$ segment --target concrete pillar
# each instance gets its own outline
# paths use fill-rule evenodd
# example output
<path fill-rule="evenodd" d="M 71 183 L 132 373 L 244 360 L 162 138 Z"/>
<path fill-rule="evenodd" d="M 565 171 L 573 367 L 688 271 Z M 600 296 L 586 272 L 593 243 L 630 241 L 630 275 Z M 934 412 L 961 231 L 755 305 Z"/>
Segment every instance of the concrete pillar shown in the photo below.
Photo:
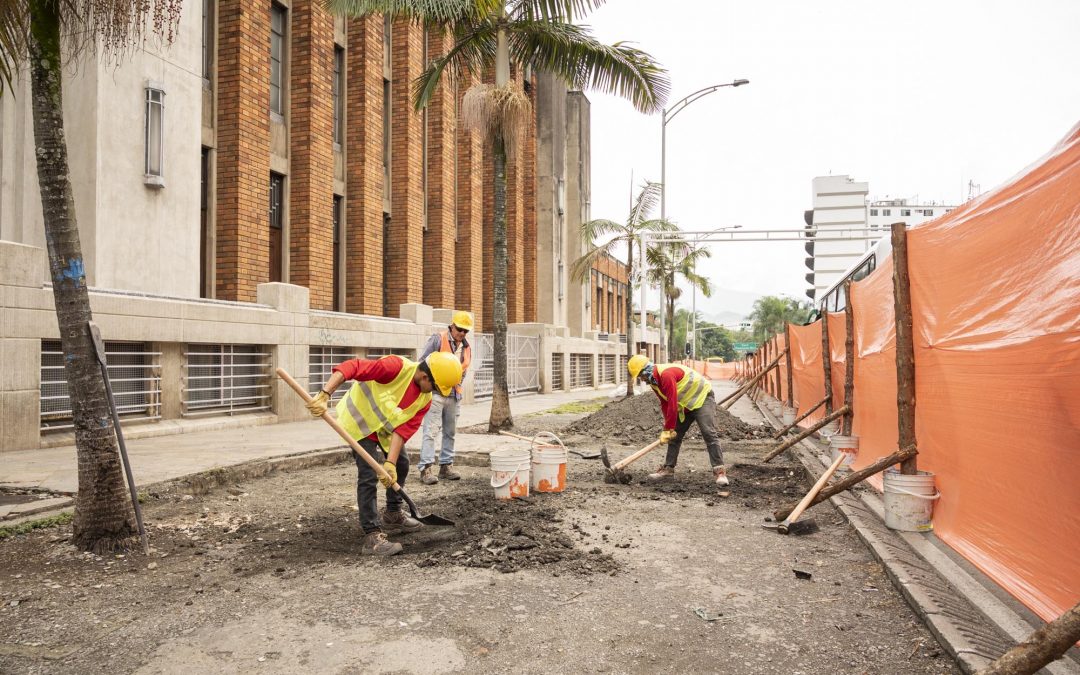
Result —
<path fill-rule="evenodd" d="M 184 375 L 184 343 L 154 343 L 153 350 L 161 353 L 159 360 L 159 371 L 162 385 L 161 398 L 161 416 L 163 420 L 178 419 L 182 417 L 182 389 L 181 385 Z"/>
<path fill-rule="evenodd" d="M 27 334 L 25 328 L 26 321 L 0 321 L 0 386 L 0 451 L 36 448 L 40 445 L 40 386 L 41 340 Z M 15 304 L 14 295 L 22 288 L 40 289 L 45 280 L 47 266 L 46 255 L 43 249 L 0 240 L 0 311 L 6 316 L 14 316 L 18 310 L 7 308 Z"/>
<path fill-rule="evenodd" d="M 307 334 L 309 322 L 309 290 L 303 287 L 281 283 L 268 283 L 257 286 L 257 302 L 271 306 L 280 312 L 291 314 L 289 318 L 282 317 L 281 324 L 293 326 L 289 336 L 279 344 L 267 345 L 271 354 L 271 409 L 277 414 L 279 422 L 304 420 L 307 415 L 303 400 L 292 391 L 290 387 L 273 372 L 276 368 L 283 368 L 307 390 L 308 386 L 309 348 L 307 342 Z"/>

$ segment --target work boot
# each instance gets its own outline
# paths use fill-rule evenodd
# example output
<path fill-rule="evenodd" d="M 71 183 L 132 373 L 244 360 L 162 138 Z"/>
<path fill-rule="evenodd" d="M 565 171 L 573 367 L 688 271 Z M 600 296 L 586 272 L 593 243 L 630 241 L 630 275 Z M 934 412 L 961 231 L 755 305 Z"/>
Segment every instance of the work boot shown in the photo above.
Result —
<path fill-rule="evenodd" d="M 713 471 L 715 479 L 715 484 L 718 486 L 727 486 L 730 482 L 726 474 L 726 469 L 724 465 L 713 467 Z"/>
<path fill-rule="evenodd" d="M 390 542 L 382 531 L 377 531 L 366 534 L 363 540 L 361 552 L 364 555 L 391 556 L 400 553 L 402 549 L 401 543 Z"/>
<path fill-rule="evenodd" d="M 461 475 L 452 469 L 453 463 L 440 465 L 438 479 L 443 479 L 455 481 L 461 479 Z"/>
<path fill-rule="evenodd" d="M 674 467 L 663 465 L 657 471 L 648 475 L 647 480 L 654 482 L 673 480 L 674 476 Z"/>
<path fill-rule="evenodd" d="M 439 478 L 434 474 L 433 465 L 428 465 L 423 468 L 420 475 L 421 481 L 424 485 L 431 485 L 439 483 Z"/>
<path fill-rule="evenodd" d="M 402 511 L 388 511 L 384 509 L 380 511 L 380 526 L 387 532 L 399 532 L 408 533 L 413 532 L 423 527 L 423 523 L 408 515 Z"/>

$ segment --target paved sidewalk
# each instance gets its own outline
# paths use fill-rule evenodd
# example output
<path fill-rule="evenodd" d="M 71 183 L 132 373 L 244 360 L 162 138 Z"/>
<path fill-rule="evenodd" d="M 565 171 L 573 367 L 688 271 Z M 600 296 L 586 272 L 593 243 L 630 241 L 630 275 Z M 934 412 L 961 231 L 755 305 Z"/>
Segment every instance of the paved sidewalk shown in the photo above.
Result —
<path fill-rule="evenodd" d="M 267 459 L 347 447 L 334 431 L 321 420 L 305 421 L 154 437 L 127 441 L 127 447 L 137 485 L 143 486 L 254 460 Z M 71 494 L 77 491 L 76 451 L 74 445 L 4 453 L 0 465 L 0 487 L 43 490 Z M 516 397 L 511 399 L 511 410 L 516 417 L 551 409 L 564 403 L 606 396 L 614 385 L 598 389 Z M 460 453 L 487 453 L 494 449 L 522 443 L 510 438 L 479 435 L 459 434 L 456 450 Z M 458 426 L 462 428 L 488 421 L 490 411 L 490 401 L 462 406 Z M 419 431 L 405 447 L 417 452 L 421 443 Z"/>

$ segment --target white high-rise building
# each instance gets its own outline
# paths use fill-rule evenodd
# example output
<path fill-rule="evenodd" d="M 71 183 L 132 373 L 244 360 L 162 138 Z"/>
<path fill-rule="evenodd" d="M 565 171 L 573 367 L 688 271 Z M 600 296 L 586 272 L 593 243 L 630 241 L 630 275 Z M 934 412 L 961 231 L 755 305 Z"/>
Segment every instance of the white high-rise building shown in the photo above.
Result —
<path fill-rule="evenodd" d="M 918 199 L 899 198 L 895 199 L 874 200 L 869 203 L 867 221 L 871 230 L 888 230 L 893 222 L 905 222 L 909 227 L 940 216 L 954 209 L 955 205 L 948 205 L 937 202 L 925 202 Z"/>

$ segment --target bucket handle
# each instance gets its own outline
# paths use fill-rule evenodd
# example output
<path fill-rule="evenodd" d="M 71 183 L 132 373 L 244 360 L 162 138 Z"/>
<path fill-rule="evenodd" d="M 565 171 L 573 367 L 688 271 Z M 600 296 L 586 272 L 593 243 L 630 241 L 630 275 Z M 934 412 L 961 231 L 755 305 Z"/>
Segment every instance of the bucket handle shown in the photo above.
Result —
<path fill-rule="evenodd" d="M 897 487 L 890 484 L 889 489 L 893 491 L 911 496 L 922 499 L 931 501 L 939 499 L 941 496 L 940 490 L 931 496 L 928 496 L 915 493 Z"/>
<path fill-rule="evenodd" d="M 496 489 L 504 487 L 510 483 L 524 467 L 528 466 L 528 462 L 521 464 L 517 467 L 504 482 L 496 483 L 493 476 L 490 483 L 492 488 L 496 488 Z"/>

